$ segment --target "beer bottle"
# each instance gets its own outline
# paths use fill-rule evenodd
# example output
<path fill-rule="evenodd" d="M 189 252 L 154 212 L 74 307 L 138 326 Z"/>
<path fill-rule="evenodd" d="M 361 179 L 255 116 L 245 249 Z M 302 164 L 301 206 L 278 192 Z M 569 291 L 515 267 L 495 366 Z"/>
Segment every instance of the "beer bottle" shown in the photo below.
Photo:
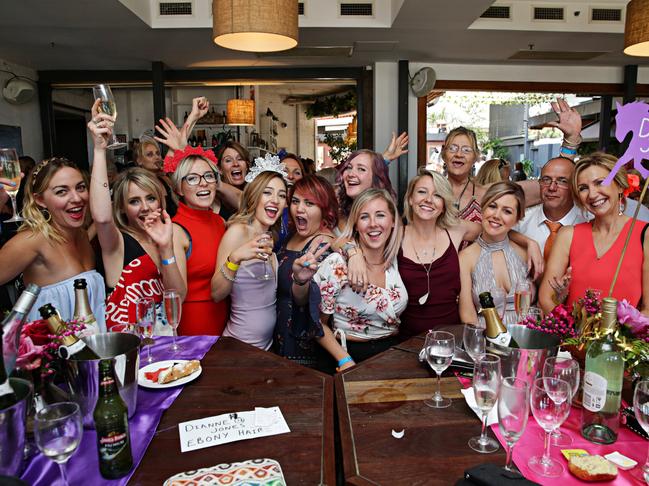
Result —
<path fill-rule="evenodd" d="M 484 292 L 479 294 L 479 300 L 482 308 L 480 314 L 484 317 L 486 324 L 485 336 L 488 341 L 506 347 L 518 348 L 518 345 L 502 322 L 501 318 L 496 309 L 490 292 Z"/>
<path fill-rule="evenodd" d="M 50 304 L 46 304 L 38 309 L 43 319 L 47 320 L 48 325 L 53 334 L 61 335 L 63 343 L 59 348 L 59 356 L 64 359 L 89 360 L 99 359 L 100 357 L 80 339 L 74 335 L 63 336 L 62 333 L 65 329 L 66 325 L 54 307 Z"/>
<path fill-rule="evenodd" d="M 96 431 L 100 473 L 105 479 L 113 479 L 120 478 L 128 474 L 133 465 L 130 441 L 127 407 L 119 394 L 114 372 L 113 359 L 104 359 L 99 362 L 99 394 L 96 406 L 93 413 Z"/>
<path fill-rule="evenodd" d="M 81 278 L 74 280 L 75 298 L 75 304 L 73 316 L 73 319 L 84 323 L 85 327 L 82 335 L 89 335 L 99 333 L 99 327 L 91 308 L 89 302 L 87 290 L 87 283 L 85 279 Z"/>

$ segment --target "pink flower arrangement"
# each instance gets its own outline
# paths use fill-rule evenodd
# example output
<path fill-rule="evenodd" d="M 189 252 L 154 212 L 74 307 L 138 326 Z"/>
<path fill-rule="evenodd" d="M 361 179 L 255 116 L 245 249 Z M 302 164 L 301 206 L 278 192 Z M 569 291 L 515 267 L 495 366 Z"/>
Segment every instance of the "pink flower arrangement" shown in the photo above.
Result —
<path fill-rule="evenodd" d="M 538 320 L 536 316 L 529 316 L 523 321 L 526 326 L 533 329 L 557 336 L 563 339 L 576 336 L 575 325 L 575 320 L 572 314 L 572 309 L 563 304 L 555 307 L 550 314 Z"/>
<path fill-rule="evenodd" d="M 637 338 L 649 343 L 649 318 L 641 313 L 625 299 L 618 302 L 617 315 L 618 313 L 618 322 L 628 328 L 632 335 Z"/>

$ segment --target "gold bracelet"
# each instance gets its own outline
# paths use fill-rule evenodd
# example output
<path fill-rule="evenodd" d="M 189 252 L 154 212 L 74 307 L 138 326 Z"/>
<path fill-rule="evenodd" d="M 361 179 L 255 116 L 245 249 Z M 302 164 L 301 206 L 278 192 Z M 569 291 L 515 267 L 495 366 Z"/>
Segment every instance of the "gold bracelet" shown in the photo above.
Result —
<path fill-rule="evenodd" d="M 221 273 L 225 279 L 233 283 L 235 282 L 235 277 L 230 277 L 225 271 L 225 265 L 221 265 L 220 270 Z"/>
<path fill-rule="evenodd" d="M 237 272 L 240 266 L 239 264 L 236 264 L 230 261 L 229 256 L 226 258 L 226 262 L 225 264 L 227 268 L 233 272 Z"/>

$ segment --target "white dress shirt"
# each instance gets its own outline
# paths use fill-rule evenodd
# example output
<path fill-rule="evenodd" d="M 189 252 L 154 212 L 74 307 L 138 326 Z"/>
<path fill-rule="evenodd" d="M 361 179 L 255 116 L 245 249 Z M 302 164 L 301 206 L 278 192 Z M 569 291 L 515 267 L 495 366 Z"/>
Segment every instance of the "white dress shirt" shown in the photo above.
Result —
<path fill-rule="evenodd" d="M 525 218 L 518 223 L 513 229 L 537 241 L 542 251 L 550 234 L 550 230 L 545 223 L 549 218 L 545 215 L 542 204 L 525 209 Z M 558 221 L 563 226 L 572 226 L 589 220 L 593 217 L 590 213 L 583 211 L 574 205 L 570 211 L 562 218 Z"/>

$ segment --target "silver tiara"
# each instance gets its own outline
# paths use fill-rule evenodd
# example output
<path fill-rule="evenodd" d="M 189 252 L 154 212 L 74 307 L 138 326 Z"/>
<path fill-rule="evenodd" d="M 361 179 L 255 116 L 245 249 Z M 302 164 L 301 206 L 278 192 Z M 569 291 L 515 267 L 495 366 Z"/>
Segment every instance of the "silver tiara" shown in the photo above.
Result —
<path fill-rule="evenodd" d="M 254 159 L 254 165 L 250 169 L 248 173 L 245 177 L 245 181 L 249 183 L 253 181 L 257 176 L 263 172 L 269 171 L 279 173 L 284 179 L 289 175 L 285 170 L 285 166 L 280 160 L 278 156 L 266 153 L 264 158 L 259 157 Z"/>

